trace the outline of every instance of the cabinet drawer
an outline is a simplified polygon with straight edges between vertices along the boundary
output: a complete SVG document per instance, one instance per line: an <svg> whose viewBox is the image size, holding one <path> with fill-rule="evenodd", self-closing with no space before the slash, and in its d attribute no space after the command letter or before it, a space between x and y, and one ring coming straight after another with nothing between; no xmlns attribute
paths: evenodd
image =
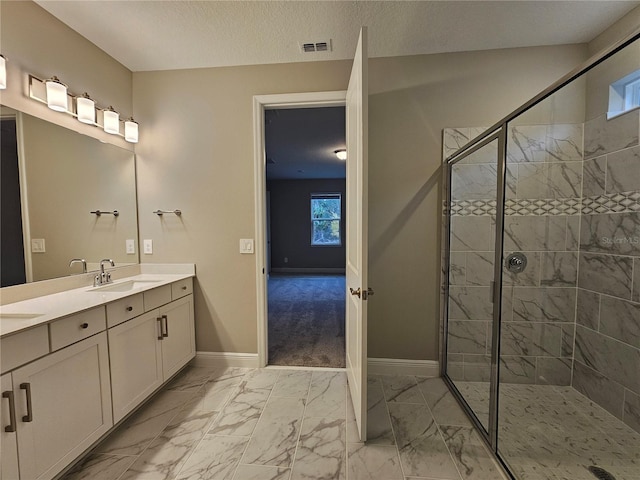
<svg viewBox="0 0 640 480"><path fill-rule="evenodd" d="M110 328L144 313L143 293L139 293L108 304L106 305L107 321L107 326Z"/></svg>
<svg viewBox="0 0 640 480"><path fill-rule="evenodd" d="M5 337L0 340L0 353L2 374L6 372L45 355L49 353L49 337L46 323L37 327Z"/></svg>
<svg viewBox="0 0 640 480"><path fill-rule="evenodd" d="M164 285L164 286L156 288L155 289L143 292L144 302L144 307L145 311L149 311L159 307L168 303L171 301L171 285Z"/></svg>
<svg viewBox="0 0 640 480"><path fill-rule="evenodd" d="M171 284L172 290L172 301L190 294L193 292L193 285L192 278L188 278Z"/></svg>
<svg viewBox="0 0 640 480"><path fill-rule="evenodd" d="M54 351L103 331L106 329L106 323L104 306L76 314L54 322L50 324L51 350Z"/></svg>

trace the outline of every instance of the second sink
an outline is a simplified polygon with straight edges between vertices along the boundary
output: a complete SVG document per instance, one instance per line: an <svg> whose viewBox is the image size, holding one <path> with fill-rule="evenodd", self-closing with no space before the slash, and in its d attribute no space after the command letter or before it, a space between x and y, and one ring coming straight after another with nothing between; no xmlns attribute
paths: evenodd
<svg viewBox="0 0 640 480"><path fill-rule="evenodd" d="M158 282L158 280L128 280L123 282L111 284L93 288L88 291L115 292L123 292L135 290L140 288L144 288Z"/></svg>

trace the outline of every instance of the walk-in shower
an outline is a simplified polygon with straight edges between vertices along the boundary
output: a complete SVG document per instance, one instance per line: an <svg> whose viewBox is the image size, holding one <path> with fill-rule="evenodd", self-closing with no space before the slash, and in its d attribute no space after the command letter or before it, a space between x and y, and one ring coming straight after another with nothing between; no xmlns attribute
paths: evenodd
<svg viewBox="0 0 640 480"><path fill-rule="evenodd" d="M443 138L446 166L443 328L443 376L493 450L516 480L549 480L640 479L640 35L635 35L540 95L490 129L474 126L446 129Z"/></svg>

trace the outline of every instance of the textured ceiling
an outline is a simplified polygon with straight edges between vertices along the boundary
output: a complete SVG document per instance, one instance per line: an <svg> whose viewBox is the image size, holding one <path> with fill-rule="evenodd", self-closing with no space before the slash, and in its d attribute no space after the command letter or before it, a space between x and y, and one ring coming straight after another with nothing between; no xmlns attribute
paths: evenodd
<svg viewBox="0 0 640 480"><path fill-rule="evenodd" d="M640 1L593 0L583 1L323 1L236 1L35 0L38 4L133 71L144 71L311 61L352 59L360 27L365 24L369 29L369 57L381 57L588 42L633 8L640 5ZM267 157L274 161L267 166L268 179L344 177L344 165L335 158L332 151L344 146L344 108L267 111L266 118ZM330 41L333 50L327 52L301 53L300 43Z"/></svg>
<svg viewBox="0 0 640 480"><path fill-rule="evenodd" d="M347 1L178 1L35 0L41 6L133 71L141 71L308 61L349 59L353 56L360 26L369 26L369 51L371 57L378 57L588 42L638 4L638 1ZM330 40L334 49L330 52L300 53L300 43Z"/></svg>
<svg viewBox="0 0 640 480"><path fill-rule="evenodd" d="M334 150L346 148L345 131L345 107L326 107L324 108L313 108L266 110L265 115L265 136L268 180L285 179L332 178L345 178L346 173L345 162L336 158Z"/></svg>

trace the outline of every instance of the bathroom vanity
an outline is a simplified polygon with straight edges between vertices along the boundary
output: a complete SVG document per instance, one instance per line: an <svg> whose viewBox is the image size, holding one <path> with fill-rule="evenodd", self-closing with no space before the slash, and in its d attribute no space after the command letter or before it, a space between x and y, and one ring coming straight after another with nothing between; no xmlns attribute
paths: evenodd
<svg viewBox="0 0 640 480"><path fill-rule="evenodd" d="M137 408L195 356L193 289L194 267L187 273L143 273L96 287L87 286L0 306L1 408L2 479L41 480L53 478L110 431L117 424Z"/></svg>

